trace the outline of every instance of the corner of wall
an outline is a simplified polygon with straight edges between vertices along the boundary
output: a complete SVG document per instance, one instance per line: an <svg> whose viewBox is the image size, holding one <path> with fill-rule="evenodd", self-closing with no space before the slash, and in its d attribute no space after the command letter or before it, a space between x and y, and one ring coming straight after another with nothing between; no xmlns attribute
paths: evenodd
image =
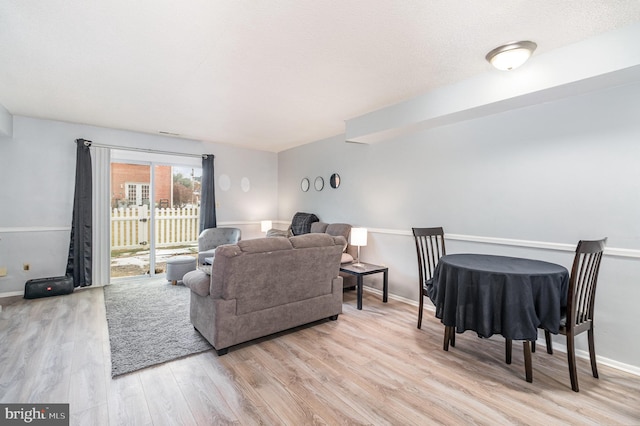
<svg viewBox="0 0 640 426"><path fill-rule="evenodd" d="M0 103L0 136L6 136L13 137L13 117L5 107Z"/></svg>

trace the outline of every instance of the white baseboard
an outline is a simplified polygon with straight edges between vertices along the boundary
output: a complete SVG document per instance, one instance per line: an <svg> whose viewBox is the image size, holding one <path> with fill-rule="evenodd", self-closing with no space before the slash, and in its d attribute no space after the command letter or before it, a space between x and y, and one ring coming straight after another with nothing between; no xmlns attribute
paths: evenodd
<svg viewBox="0 0 640 426"><path fill-rule="evenodd" d="M0 303L2 298L12 297L17 296L24 296L24 292L22 291L11 291L13 292L8 292L0 293Z"/></svg>

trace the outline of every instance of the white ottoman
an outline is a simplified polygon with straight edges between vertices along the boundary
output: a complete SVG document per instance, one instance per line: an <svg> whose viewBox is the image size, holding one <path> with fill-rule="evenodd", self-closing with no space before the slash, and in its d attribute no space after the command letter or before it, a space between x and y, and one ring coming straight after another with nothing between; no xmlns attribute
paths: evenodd
<svg viewBox="0 0 640 426"><path fill-rule="evenodd" d="M185 274L196 269L196 265L197 261L195 257L187 256L176 256L168 259L167 262L166 277L168 281L171 281L173 285L176 285L178 281L182 280Z"/></svg>

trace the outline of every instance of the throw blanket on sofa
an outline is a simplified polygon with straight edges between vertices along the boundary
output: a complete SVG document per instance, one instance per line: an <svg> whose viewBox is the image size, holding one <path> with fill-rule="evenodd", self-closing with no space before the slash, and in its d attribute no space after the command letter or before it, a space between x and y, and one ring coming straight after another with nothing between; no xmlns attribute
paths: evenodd
<svg viewBox="0 0 640 426"><path fill-rule="evenodd" d="M291 224L291 228L293 235L300 235L310 233L311 228L311 224L319 221L319 218L314 214L298 212L294 216Z"/></svg>

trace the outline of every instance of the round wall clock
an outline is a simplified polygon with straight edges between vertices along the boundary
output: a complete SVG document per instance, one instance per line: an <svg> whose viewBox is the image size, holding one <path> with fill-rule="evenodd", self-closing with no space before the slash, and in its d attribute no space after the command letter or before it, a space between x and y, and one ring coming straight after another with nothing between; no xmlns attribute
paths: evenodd
<svg viewBox="0 0 640 426"><path fill-rule="evenodd" d="M330 180L330 186L335 189L336 187L337 189L340 185L340 178L339 174L335 173L331 175Z"/></svg>
<svg viewBox="0 0 640 426"><path fill-rule="evenodd" d="M305 178L302 179L301 184L301 189L303 192L307 192L308 191L310 187L310 183L309 179L305 177Z"/></svg>
<svg viewBox="0 0 640 426"><path fill-rule="evenodd" d="M250 182L249 178L245 177L244 176L241 180L241 188L244 192L248 192L250 189Z"/></svg>
<svg viewBox="0 0 640 426"><path fill-rule="evenodd" d="M225 174L223 174L219 176L219 185L222 191L227 191L230 189L231 185L231 180L229 176Z"/></svg>

